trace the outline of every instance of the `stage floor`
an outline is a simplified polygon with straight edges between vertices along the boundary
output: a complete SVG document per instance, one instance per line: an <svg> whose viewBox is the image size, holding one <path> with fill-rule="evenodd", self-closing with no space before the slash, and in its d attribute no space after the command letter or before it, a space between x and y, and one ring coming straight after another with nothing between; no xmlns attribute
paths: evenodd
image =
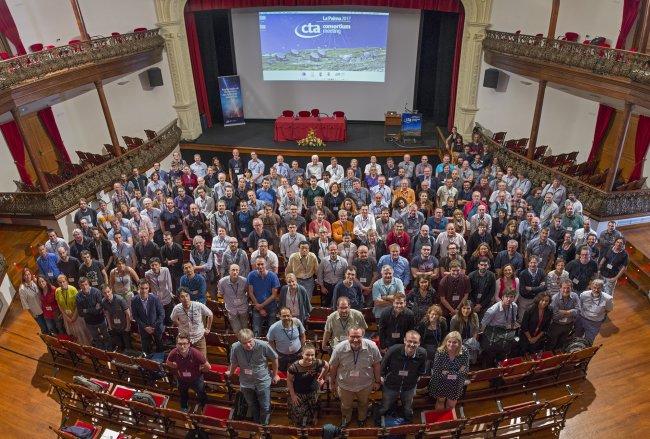
<svg viewBox="0 0 650 439"><path fill-rule="evenodd" d="M250 120L244 125L227 127L216 125L204 131L202 135L193 142L184 142L190 149L192 144L246 147L256 148L261 147L290 150L299 149L294 141L278 142L273 141L274 133L274 120ZM405 144L403 148L391 142L384 142L384 124L380 122L347 122L347 142L327 142L327 151L344 151L353 150L368 151L389 149L421 149L425 147L439 147L441 142L437 133L436 126L432 123L424 123L423 130L423 139L421 143L411 144Z"/></svg>

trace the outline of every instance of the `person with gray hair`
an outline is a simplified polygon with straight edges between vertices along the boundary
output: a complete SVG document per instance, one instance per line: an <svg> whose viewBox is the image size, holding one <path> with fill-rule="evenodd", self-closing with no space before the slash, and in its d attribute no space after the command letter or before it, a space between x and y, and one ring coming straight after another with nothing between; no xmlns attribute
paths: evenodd
<svg viewBox="0 0 650 439"><path fill-rule="evenodd" d="M270 385L278 382L279 378L278 373L278 356L267 342L254 338L253 331L247 328L243 328L237 334L238 341L233 344L230 351L230 365L225 374L229 377L234 374L236 369L240 369L239 376L240 390L246 400L248 408L247 418L252 418L256 423L268 424L270 415ZM270 360L272 370L270 374L268 364Z"/></svg>
<svg viewBox="0 0 650 439"><path fill-rule="evenodd" d="M604 283L602 279L594 279L591 283L591 289L584 291L580 294L580 315L576 322L575 335L579 337L583 337L592 343L599 332L603 322L606 318L608 313L613 310L613 300L611 295L603 292Z"/></svg>
<svg viewBox="0 0 650 439"><path fill-rule="evenodd" d="M213 269L214 261L212 249L207 247L205 244L205 239L200 235L196 235L193 240L193 247L190 253L190 261L196 272L203 275L206 279L210 283L213 279Z"/></svg>
<svg viewBox="0 0 650 439"><path fill-rule="evenodd" d="M507 265L512 265L516 275L524 268L524 259L522 254L517 251L519 243L514 239L508 240L506 250L500 251L494 260L494 268L495 268L497 277L501 277L502 268Z"/></svg>

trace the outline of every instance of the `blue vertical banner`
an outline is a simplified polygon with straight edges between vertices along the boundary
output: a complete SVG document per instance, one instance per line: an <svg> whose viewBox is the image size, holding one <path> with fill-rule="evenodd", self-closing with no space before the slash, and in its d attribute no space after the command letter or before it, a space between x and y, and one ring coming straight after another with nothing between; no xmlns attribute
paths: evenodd
<svg viewBox="0 0 650 439"><path fill-rule="evenodd" d="M224 127L225 126L245 125L243 105L243 99L241 87L240 78L238 75L233 75L229 76L219 76L218 80Z"/></svg>

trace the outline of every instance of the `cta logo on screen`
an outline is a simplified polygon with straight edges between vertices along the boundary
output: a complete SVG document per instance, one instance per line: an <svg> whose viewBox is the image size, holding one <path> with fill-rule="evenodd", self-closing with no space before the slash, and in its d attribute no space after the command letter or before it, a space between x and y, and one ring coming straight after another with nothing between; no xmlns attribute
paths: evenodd
<svg viewBox="0 0 650 439"><path fill-rule="evenodd" d="M296 36L307 39L314 38L318 37L322 35L321 31L322 31L320 24L312 24L310 21L309 23L298 25L294 28L294 32Z"/></svg>

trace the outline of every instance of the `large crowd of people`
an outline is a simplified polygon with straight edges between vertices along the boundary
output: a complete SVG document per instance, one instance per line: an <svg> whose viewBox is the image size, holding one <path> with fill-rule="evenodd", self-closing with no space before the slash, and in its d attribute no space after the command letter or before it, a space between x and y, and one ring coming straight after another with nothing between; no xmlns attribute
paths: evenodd
<svg viewBox="0 0 650 439"><path fill-rule="evenodd" d="M593 231L577 194L567 190L559 178L535 185L526 175L502 168L476 136L457 153L443 155L441 162L432 166L427 157L378 160L373 155L367 164L354 159L345 169L334 156L325 163L315 154L307 163L285 162L282 154L266 162L253 151L246 161L235 148L225 165L216 157L207 165L197 153L189 165L175 152L169 171L156 164L147 176L137 169L115 182L110 200L99 200L96 210L80 199L71 243L48 231L48 240L39 247L37 274L25 268L19 292L23 307L33 315L43 333L71 336L80 343L106 349L131 350L131 326L136 325L144 353L164 351L162 335L167 325L179 326L177 345L165 361L178 372L182 409L188 409L188 388L194 388L201 403L205 401L201 371L209 367L205 336L211 330L213 313L205 304L207 298L223 300L230 329L239 339L231 348L228 374L238 373L241 391L254 420L268 423L270 412L270 385L287 372L289 417L297 424L315 422L318 416L318 391L326 380L340 399L343 423L353 420L353 400L358 400L357 422L363 426L368 415L368 399L371 391L382 389L381 415L394 412L397 399L401 401L401 415L409 422L413 417L412 402L419 376L430 374L429 392L438 408L455 407L471 364L490 368L505 357L562 349L576 336L592 343L612 307L616 283L626 270L628 258L623 237L612 220L600 235ZM306 339L307 321L314 305L331 308L317 347ZM376 321L378 331L367 330Z"/></svg>

